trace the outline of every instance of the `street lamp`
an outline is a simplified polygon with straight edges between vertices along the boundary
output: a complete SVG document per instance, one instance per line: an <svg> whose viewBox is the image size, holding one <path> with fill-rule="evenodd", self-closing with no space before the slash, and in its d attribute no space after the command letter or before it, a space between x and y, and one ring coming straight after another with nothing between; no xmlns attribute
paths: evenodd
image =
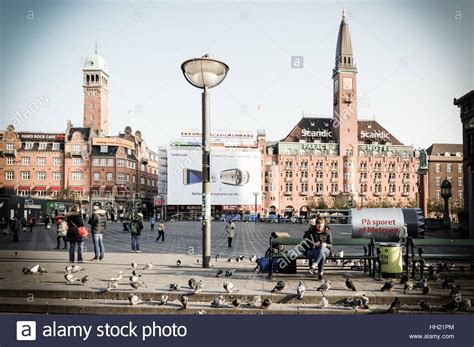
<svg viewBox="0 0 474 347"><path fill-rule="evenodd" d="M255 197L255 223L257 223L257 198L259 194L258 192L254 192L253 194Z"/></svg>
<svg viewBox="0 0 474 347"><path fill-rule="evenodd" d="M202 226L203 240L202 263L203 268L210 268L211 237L211 204L210 167L210 131L209 127L210 115L210 105L208 89L215 87L221 83L225 78L229 70L229 66L220 61L211 58L207 54L200 58L190 59L181 64L181 69L187 81L192 85L203 90L202 97L202 173L203 177L202 182Z"/></svg>
<svg viewBox="0 0 474 347"><path fill-rule="evenodd" d="M442 182L440 186L441 190L441 196L444 200L444 208L443 225L449 227L450 225L449 208L448 201L452 194L452 186L450 182L446 177L443 182Z"/></svg>

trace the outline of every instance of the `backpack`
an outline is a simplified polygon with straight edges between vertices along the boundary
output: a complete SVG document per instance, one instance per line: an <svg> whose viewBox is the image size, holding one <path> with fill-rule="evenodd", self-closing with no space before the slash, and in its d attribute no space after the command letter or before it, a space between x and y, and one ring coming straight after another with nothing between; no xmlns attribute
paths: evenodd
<svg viewBox="0 0 474 347"><path fill-rule="evenodd" d="M260 272L264 273L268 273L270 269L270 259L267 257L262 257L257 259L257 264L260 271ZM273 258L273 272L277 272L281 271L281 259L277 258Z"/></svg>
<svg viewBox="0 0 474 347"><path fill-rule="evenodd" d="M130 229L131 235L135 235L139 234L139 226L137 222L133 221L132 221L130 225Z"/></svg>

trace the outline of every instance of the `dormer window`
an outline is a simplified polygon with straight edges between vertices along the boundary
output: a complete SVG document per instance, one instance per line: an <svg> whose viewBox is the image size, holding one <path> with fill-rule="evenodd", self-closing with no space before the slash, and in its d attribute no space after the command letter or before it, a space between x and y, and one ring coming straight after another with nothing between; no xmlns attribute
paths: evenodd
<svg viewBox="0 0 474 347"><path fill-rule="evenodd" d="M108 146L100 146L100 153L107 153L108 151Z"/></svg>
<svg viewBox="0 0 474 347"><path fill-rule="evenodd" d="M28 150L33 148L33 144L35 143L31 142L26 142L25 145L25 149Z"/></svg>

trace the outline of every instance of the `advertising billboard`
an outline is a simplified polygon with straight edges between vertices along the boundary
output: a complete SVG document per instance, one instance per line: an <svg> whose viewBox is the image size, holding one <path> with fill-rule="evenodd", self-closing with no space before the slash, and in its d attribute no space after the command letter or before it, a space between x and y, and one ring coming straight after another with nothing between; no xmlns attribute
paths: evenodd
<svg viewBox="0 0 474 347"><path fill-rule="evenodd" d="M212 187L211 200L211 205L255 205L255 200L254 192L260 192L261 187L260 154L259 150L255 149L217 148L211 150L211 183ZM202 160L201 147L169 147L168 152L168 205L202 205ZM256 200L258 205L261 201L260 193Z"/></svg>

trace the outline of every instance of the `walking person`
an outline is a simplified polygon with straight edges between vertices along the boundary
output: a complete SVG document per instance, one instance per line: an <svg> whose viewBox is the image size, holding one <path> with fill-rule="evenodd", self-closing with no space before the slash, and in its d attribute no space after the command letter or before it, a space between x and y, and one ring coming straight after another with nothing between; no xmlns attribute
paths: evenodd
<svg viewBox="0 0 474 347"><path fill-rule="evenodd" d="M227 226L226 224L225 230L227 234L228 240L228 248L231 248L232 246L232 242L235 232L235 223L231 220L229 220Z"/></svg>
<svg viewBox="0 0 474 347"><path fill-rule="evenodd" d="M20 230L21 226L21 223L18 216L16 215L15 215L10 224L10 228L13 234L13 242L19 242L19 239L18 234Z"/></svg>
<svg viewBox="0 0 474 347"><path fill-rule="evenodd" d="M32 217L29 218L27 223L29 228L30 228L30 232L32 232L35 224L35 219Z"/></svg>
<svg viewBox="0 0 474 347"><path fill-rule="evenodd" d="M156 242L158 242L162 237L162 242L166 241L165 240L165 226L163 221L161 220L159 225L158 228L158 237L156 238Z"/></svg>
<svg viewBox="0 0 474 347"><path fill-rule="evenodd" d="M79 263L83 263L83 238L79 234L78 228L84 227L83 219L78 205L74 205L71 210L66 216L66 220L68 228L67 230L66 239L69 243L69 261L74 264L75 258L75 251L76 245L78 250L77 253L77 259Z"/></svg>
<svg viewBox="0 0 474 347"><path fill-rule="evenodd" d="M98 205L93 207L93 212L88 222L91 226L91 230L93 241L95 257L90 260L93 261L103 261L105 251L103 239L103 234L106 228L107 222L105 214L105 210L100 210Z"/></svg>
<svg viewBox="0 0 474 347"><path fill-rule="evenodd" d="M151 216L150 221L151 232L152 231L154 231L154 227L156 222L155 216Z"/></svg>
<svg viewBox="0 0 474 347"><path fill-rule="evenodd" d="M143 229L143 214L141 213L137 213L134 217L130 223L131 242L132 252L137 253L141 253L140 248L140 240L141 232Z"/></svg>
<svg viewBox="0 0 474 347"><path fill-rule="evenodd" d="M45 229L50 229L51 227L50 222L51 224L51 221L49 215L46 215L44 221L45 225Z"/></svg>
<svg viewBox="0 0 474 347"><path fill-rule="evenodd" d="M61 239L63 240L64 244L63 250L67 248L66 234L67 236L68 225L64 218L64 216L59 216L56 218L57 236L57 245L54 249L60 249L60 243Z"/></svg>
<svg viewBox="0 0 474 347"><path fill-rule="evenodd" d="M311 241L312 247L306 251L306 255L312 259L313 263L310 269L310 273L314 274L317 266L318 270L318 279L321 280L323 279L324 266L327 258L330 254L330 251L332 247L332 236L328 226L325 223L325 219L322 217L318 217L316 220L316 224L314 228L310 227L309 233L306 238L307 238Z"/></svg>

